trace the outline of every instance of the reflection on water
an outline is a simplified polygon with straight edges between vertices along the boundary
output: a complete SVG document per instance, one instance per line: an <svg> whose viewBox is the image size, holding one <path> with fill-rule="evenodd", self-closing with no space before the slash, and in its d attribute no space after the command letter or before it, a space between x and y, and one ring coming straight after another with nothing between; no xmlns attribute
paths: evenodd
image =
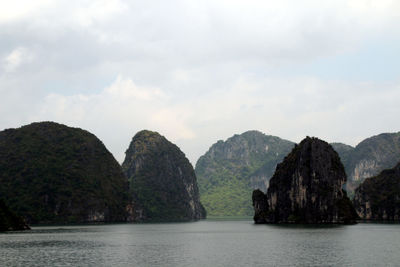
<svg viewBox="0 0 400 267"><path fill-rule="evenodd" d="M49 227L33 227L33 231L0 234L0 266L200 266L342 266L356 266L397 265L400 261L400 224L361 224L348 226L274 225L255 225L250 221L202 221L193 223L102 225Z"/></svg>

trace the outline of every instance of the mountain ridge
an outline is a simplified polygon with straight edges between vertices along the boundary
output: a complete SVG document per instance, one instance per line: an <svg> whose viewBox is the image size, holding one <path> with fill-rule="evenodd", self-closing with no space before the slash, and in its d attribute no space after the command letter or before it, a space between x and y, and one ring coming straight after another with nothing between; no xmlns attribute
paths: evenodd
<svg viewBox="0 0 400 267"><path fill-rule="evenodd" d="M294 143L271 135L266 135L259 131L251 130L243 133L234 135L225 141L220 140L213 144L210 148L196 163L195 171L198 178L201 198L204 205L209 215L218 216L250 216L252 213L252 208L248 198L254 188L260 188L265 191L268 185L266 180L273 174L273 169L276 165L291 149Z"/></svg>
<svg viewBox="0 0 400 267"><path fill-rule="evenodd" d="M254 164L249 154L258 155L254 151L262 151L266 144L259 145L251 151L243 149L244 153L237 149L236 150L229 148L229 143L238 143L242 135L260 134L266 136L268 136L260 132L252 130L240 134L236 134L224 141L220 140L213 144L207 152L197 160L195 171L199 179L200 194L206 208L211 215L222 216L232 216L249 215L249 207L251 203L246 195L252 194L250 189L259 189L265 193L268 186L268 180L272 175L279 160L275 161L268 161L266 153L259 153L259 159L257 156ZM366 178L377 174L385 168L392 168L391 164L395 164L396 160L400 160L400 132L395 133L383 133L365 139L354 147L346 144L335 142L330 144L337 151L344 166L348 178L346 186L350 197L354 194L354 189ZM284 148L286 155L291 149ZM293 146L295 143L285 140ZM263 160L267 163L262 164ZM238 147L241 148L239 143Z"/></svg>

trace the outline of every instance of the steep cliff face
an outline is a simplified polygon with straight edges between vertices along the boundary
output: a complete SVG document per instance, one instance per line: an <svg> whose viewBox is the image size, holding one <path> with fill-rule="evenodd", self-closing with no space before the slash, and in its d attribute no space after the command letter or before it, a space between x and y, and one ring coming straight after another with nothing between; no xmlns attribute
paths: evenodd
<svg viewBox="0 0 400 267"><path fill-rule="evenodd" d="M253 191L252 196L252 202L254 209L254 219L255 223L259 224L263 223L267 223L267 218L269 214L269 208L267 195L265 193L258 189L257 189Z"/></svg>
<svg viewBox="0 0 400 267"><path fill-rule="evenodd" d="M368 138L361 142L350 152L350 156L344 156L342 159L342 153L341 156L348 178L349 182L348 184L349 190L354 190L356 186L363 182L366 178L374 176L380 173L382 170L391 168L396 165L396 163L400 161L400 132L398 133L385 133Z"/></svg>
<svg viewBox="0 0 400 267"><path fill-rule="evenodd" d="M141 131L134 136L126 153L126 157L122 165L124 171L130 182L130 190L136 202L139 206L137 219L141 221L181 221L196 220L205 218L205 211L199 200L199 194L197 180L192 166L181 150L158 133L149 131Z"/></svg>
<svg viewBox="0 0 400 267"><path fill-rule="evenodd" d="M235 135L225 141L219 141L210 148L208 152L197 161L195 170L198 178L201 200L209 215L224 216L251 215L253 211L248 197L255 188L266 192L270 178L275 170L276 166L292 148L294 143L272 136L268 136L256 131L249 131L239 135ZM366 178L377 174L385 168L391 168L400 158L400 146L399 139L400 133L385 133L366 139L355 147L339 143L332 143L333 148L337 151L344 166L348 179L346 185L346 189L350 196L354 196L354 189Z"/></svg>
<svg viewBox="0 0 400 267"><path fill-rule="evenodd" d="M311 138L307 137L286 156L284 161L278 165L274 174L270 181L270 185L266 195L263 199L260 192L253 192L253 203L256 213L254 218L256 223L347 223L354 222L357 217L350 201L346 196L346 192L342 189L346 181L346 175L342 164L338 155L329 144L316 138ZM258 208L268 206L268 211ZM267 205L263 203L266 199Z"/></svg>
<svg viewBox="0 0 400 267"><path fill-rule="evenodd" d="M353 200L354 206L360 218L367 220L377 220L400 221L400 163L392 169L385 170L375 177L367 178L355 191L355 196Z"/></svg>
<svg viewBox="0 0 400 267"><path fill-rule="evenodd" d="M4 201L0 199L0 232L9 231L27 230L30 229L28 225L25 222L23 218L16 215L5 205Z"/></svg>
<svg viewBox="0 0 400 267"><path fill-rule="evenodd" d="M239 135L235 135L225 141L219 141L210 148L197 162L195 171L198 178L200 191L201 199L209 215L224 216L252 215L252 210L251 203L248 197L251 193L253 189L260 189L266 193L268 182L274 171L276 166L291 149L294 143L273 136L269 136L257 131L249 131Z"/></svg>
<svg viewBox="0 0 400 267"><path fill-rule="evenodd" d="M10 129L0 132L0 196L15 213L24 217L30 223L73 223L107 221L126 221L126 213L125 209L128 202L127 188L128 184L118 163L99 140L92 134L86 131L51 122L34 123L17 129Z"/></svg>

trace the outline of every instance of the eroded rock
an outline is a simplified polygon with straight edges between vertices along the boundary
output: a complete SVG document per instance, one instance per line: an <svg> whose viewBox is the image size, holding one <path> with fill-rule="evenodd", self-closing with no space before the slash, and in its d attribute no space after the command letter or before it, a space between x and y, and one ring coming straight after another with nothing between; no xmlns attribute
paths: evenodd
<svg viewBox="0 0 400 267"><path fill-rule="evenodd" d="M254 218L256 223L350 223L355 222L357 216L352 205L343 188L346 182L346 175L342 164L338 155L331 145L319 139L307 137L286 156L282 163L278 164L274 175L270 180L270 185L264 199L259 192L254 192L253 197L253 205L255 209L255 214ZM264 203L266 200L268 205Z"/></svg>

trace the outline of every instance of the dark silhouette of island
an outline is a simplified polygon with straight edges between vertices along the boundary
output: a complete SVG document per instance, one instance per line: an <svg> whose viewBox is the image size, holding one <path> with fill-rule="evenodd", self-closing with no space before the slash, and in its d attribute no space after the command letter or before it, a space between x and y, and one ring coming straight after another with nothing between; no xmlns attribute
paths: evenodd
<svg viewBox="0 0 400 267"><path fill-rule="evenodd" d="M310 224L333 223L354 223L358 217L344 189L343 188L346 182L346 176L344 168L336 151L327 143L316 138L307 137L300 144L295 146L293 149L277 167L273 176L270 180L270 184L266 195L258 189L253 192L253 204L255 212L254 219L255 223L306 223Z"/></svg>
<svg viewBox="0 0 400 267"><path fill-rule="evenodd" d="M127 216L126 209L128 202L128 183L118 163L97 137L84 130L70 127L52 122L33 123L17 129L10 129L0 132L0 196L13 211L20 216L24 217L29 224L46 223L76 223L99 222L112 222L125 221Z"/></svg>

